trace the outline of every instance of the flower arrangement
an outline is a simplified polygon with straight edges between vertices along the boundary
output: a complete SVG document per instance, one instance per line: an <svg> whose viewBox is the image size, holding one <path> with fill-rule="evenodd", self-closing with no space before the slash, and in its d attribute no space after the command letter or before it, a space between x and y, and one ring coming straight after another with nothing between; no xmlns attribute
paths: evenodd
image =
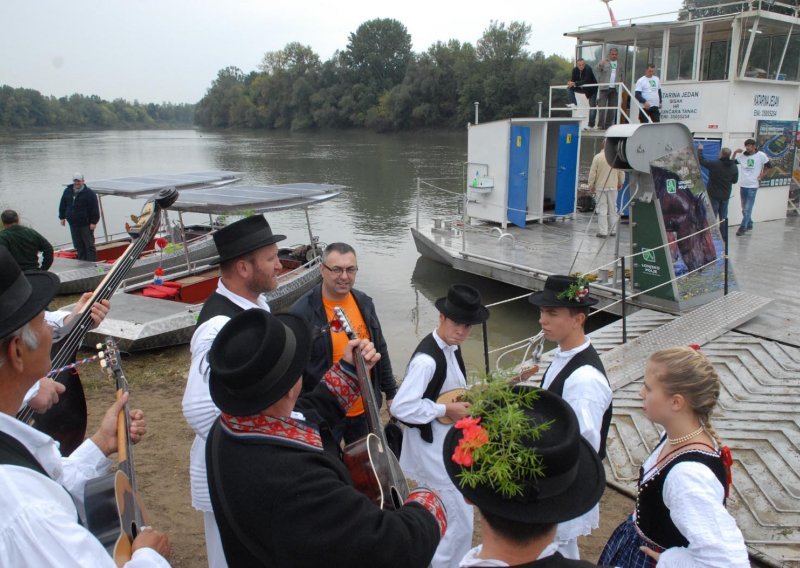
<svg viewBox="0 0 800 568"><path fill-rule="evenodd" d="M576 282L558 294L557 298L561 300L570 301L574 301L580 303L589 293L588 287L589 283L588 279L584 276L577 276Z"/></svg>
<svg viewBox="0 0 800 568"><path fill-rule="evenodd" d="M540 456L529 442L539 439L544 432L550 428L552 421L539 424L532 424L525 409L532 409L539 396L538 389L526 387L512 387L507 380L518 374L510 369L491 374L481 383L467 392L466 398L471 404L470 410L471 416L459 420L454 426L463 432L451 459L463 468L459 476L461 486L474 488L480 485L489 486L504 497L522 496L526 484L544 474Z"/></svg>

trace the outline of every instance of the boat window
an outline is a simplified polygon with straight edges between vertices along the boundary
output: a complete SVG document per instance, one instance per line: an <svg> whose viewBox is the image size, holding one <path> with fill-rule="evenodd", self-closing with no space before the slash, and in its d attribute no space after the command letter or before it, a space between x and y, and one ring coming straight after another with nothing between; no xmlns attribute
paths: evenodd
<svg viewBox="0 0 800 568"><path fill-rule="evenodd" d="M700 81L707 81L726 80L729 76L729 69L731 38L731 29L730 22L723 21L721 22L706 22L702 33Z"/></svg>
<svg viewBox="0 0 800 568"><path fill-rule="evenodd" d="M580 44L577 49L577 58L583 58L586 62L593 70L603 57L603 49L601 44Z"/></svg>
<svg viewBox="0 0 800 568"><path fill-rule="evenodd" d="M635 80L642 76L647 65L651 63L656 64L656 73L659 77L663 77L663 70L662 66L663 56L663 33L660 29L657 33L643 34L637 39L637 47L635 65Z"/></svg>
<svg viewBox="0 0 800 568"><path fill-rule="evenodd" d="M761 19L757 22L751 19L743 26L743 39L739 55L740 68L744 70L744 76L749 78L796 81L800 80L800 30L787 23ZM750 57L748 61L744 62L750 35L754 36Z"/></svg>
<svg viewBox="0 0 800 568"><path fill-rule="evenodd" d="M695 48L696 26L686 26L671 29L669 37L668 67L666 75L666 80L672 81L681 80L692 80L694 77L694 62Z"/></svg>

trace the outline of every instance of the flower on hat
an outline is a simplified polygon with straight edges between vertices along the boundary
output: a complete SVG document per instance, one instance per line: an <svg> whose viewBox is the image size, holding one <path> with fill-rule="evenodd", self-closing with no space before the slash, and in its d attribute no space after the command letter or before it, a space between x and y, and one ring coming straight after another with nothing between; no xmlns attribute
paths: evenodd
<svg viewBox="0 0 800 568"><path fill-rule="evenodd" d="M561 292L557 295L558 300L573 301L580 303L589 294L588 287L589 281L585 276L581 275L577 277L576 282L572 284L566 289Z"/></svg>
<svg viewBox="0 0 800 568"><path fill-rule="evenodd" d="M455 423L455 428L463 431L462 437L454 451L452 458L455 463L468 467L474 464L473 451L488 443L489 439L487 431L479 425L480 417L475 418L468 416Z"/></svg>

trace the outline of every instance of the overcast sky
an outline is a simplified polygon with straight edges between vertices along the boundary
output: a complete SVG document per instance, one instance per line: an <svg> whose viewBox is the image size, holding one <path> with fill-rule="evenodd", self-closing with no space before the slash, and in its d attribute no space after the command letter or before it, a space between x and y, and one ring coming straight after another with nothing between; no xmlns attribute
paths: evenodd
<svg viewBox="0 0 800 568"><path fill-rule="evenodd" d="M310 46L326 61L336 50L346 48L348 34L368 19L389 17L401 21L411 33L414 51L423 51L436 41L453 38L474 44L492 19L504 22L522 20L533 26L529 50L572 56L574 41L561 35L582 25L609 22L606 7L600 0L505 0L446 2L426 0L375 1L357 0L126 0L0 0L0 19L4 29L0 37L0 84L37 89L47 95L96 94L106 99L122 98L147 102L196 102L202 97L219 69L233 64L246 72L256 69L265 52L277 50L294 40ZM677 9L681 6L681 0L666 0L649 4L640 0L614 0L611 5L618 20Z"/></svg>

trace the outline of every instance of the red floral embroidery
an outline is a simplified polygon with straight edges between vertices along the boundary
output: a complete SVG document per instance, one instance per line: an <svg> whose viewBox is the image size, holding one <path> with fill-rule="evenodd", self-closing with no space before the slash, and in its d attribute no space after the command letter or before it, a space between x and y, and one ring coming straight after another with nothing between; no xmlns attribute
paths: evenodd
<svg viewBox="0 0 800 568"><path fill-rule="evenodd" d="M321 438L318 431L312 427L290 418L259 415L247 416L233 416L222 412L220 421L226 429L235 434L260 435L279 439L288 440L318 449L323 449Z"/></svg>
<svg viewBox="0 0 800 568"><path fill-rule="evenodd" d="M342 408L347 412L353 405L359 397L360 393L357 384L357 378L349 373L337 363L325 374L323 380L330 391L338 400Z"/></svg>
<svg viewBox="0 0 800 568"><path fill-rule="evenodd" d="M404 504L408 504L413 502L421 504L424 507L433 515L439 525L441 538L445 535L447 527L446 511L443 503L439 497L434 491L419 487L407 495L408 496Z"/></svg>
<svg viewBox="0 0 800 568"><path fill-rule="evenodd" d="M451 459L456 463L465 467L471 467L474 463L473 451L489 442L488 432L483 427L479 425L481 418L464 417L456 423L454 427L463 431L462 437L457 446Z"/></svg>

